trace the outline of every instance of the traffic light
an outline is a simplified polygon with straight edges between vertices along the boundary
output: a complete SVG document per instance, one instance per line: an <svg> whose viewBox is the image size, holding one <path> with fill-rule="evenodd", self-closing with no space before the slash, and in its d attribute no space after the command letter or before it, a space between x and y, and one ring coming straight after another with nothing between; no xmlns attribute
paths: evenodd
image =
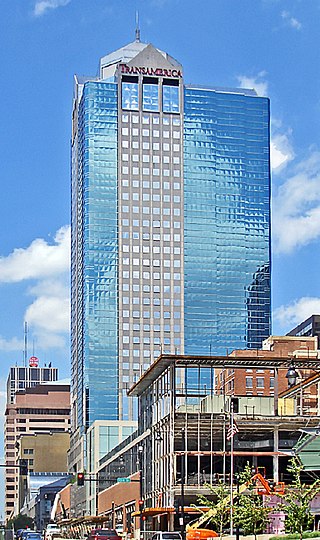
<svg viewBox="0 0 320 540"><path fill-rule="evenodd" d="M138 504L139 508L139 512L142 513L144 508L144 502L143 500L139 500Z"/></svg>
<svg viewBox="0 0 320 540"><path fill-rule="evenodd" d="M21 459L19 463L20 470L20 474L23 476L27 476L28 474L28 460L24 459Z"/></svg>
<svg viewBox="0 0 320 540"><path fill-rule="evenodd" d="M78 474L77 472L77 485L80 486L84 486L85 477L83 472L79 472Z"/></svg>

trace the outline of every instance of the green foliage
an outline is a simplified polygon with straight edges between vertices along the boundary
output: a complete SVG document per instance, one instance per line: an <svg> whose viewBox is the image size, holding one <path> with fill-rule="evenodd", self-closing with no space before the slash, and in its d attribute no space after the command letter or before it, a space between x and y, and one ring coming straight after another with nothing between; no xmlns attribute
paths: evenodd
<svg viewBox="0 0 320 540"><path fill-rule="evenodd" d="M207 506L209 509L207 522L211 522L216 531L222 536L223 529L229 523L230 505L230 487L223 482L219 482L218 484L213 486L208 484L205 485L211 492L213 496L213 500L201 495L198 498L198 503L202 505Z"/></svg>
<svg viewBox="0 0 320 540"><path fill-rule="evenodd" d="M24 514L17 514L19 515L8 521L7 527L10 528L14 527L15 530L21 529L28 528L32 529L34 527L34 523L33 519L28 516Z"/></svg>
<svg viewBox="0 0 320 540"><path fill-rule="evenodd" d="M310 510L310 503L318 492L320 492L320 480L316 480L313 484L307 485L301 481L301 472L303 471L303 467L297 458L292 458L289 463L288 471L293 475L293 481L288 490L281 497L285 502L284 504L280 504L279 507L285 512L286 516L285 524L286 530L292 533L298 533L301 540L303 531L309 528L313 521L313 517Z"/></svg>
<svg viewBox="0 0 320 540"><path fill-rule="evenodd" d="M265 531L268 520L268 516L270 512L270 508L263 506L263 501L262 497L254 493L254 491L249 486L247 491L239 496L234 507L234 523L243 530L244 535L249 535L253 534L255 537L259 534Z"/></svg>
<svg viewBox="0 0 320 540"><path fill-rule="evenodd" d="M270 537L269 540L298 540L300 536L298 533L294 533L290 534L275 536ZM312 531L314 532L303 532L302 537L303 539L316 538L320 538L320 532L316 531Z"/></svg>

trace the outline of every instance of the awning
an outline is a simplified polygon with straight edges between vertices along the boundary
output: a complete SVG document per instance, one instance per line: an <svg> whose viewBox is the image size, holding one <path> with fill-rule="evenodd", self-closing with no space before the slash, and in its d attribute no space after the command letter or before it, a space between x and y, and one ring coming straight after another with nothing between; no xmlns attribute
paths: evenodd
<svg viewBox="0 0 320 540"><path fill-rule="evenodd" d="M173 513L175 512L175 508L171 507L149 507L151 508L146 508L141 512L142 516L151 517L156 516L162 514L168 514ZM202 513L203 511L207 511L208 509L209 508L203 509L201 507L201 510L194 507L184 507L184 514L198 515ZM136 517L140 516L140 511L138 510L134 511L131 515L134 517Z"/></svg>

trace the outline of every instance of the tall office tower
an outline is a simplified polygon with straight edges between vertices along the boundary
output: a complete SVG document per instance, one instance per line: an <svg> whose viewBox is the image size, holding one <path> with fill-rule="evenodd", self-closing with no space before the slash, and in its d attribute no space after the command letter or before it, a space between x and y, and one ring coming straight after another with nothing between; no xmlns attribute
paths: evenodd
<svg viewBox="0 0 320 540"><path fill-rule="evenodd" d="M269 101L250 90L184 86L182 65L169 55L150 44L141 43L138 35L136 41L102 58L98 78L75 78L72 142L72 393L73 431L82 432L96 420L121 421L135 419L135 406L126 395L127 389L161 352L192 354L226 353L226 348L260 348L263 339L270 335L270 179L269 156Z"/></svg>

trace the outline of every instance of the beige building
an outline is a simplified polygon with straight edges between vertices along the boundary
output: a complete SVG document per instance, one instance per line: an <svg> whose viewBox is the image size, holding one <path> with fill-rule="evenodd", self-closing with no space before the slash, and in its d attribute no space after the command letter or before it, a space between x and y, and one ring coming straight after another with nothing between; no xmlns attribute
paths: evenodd
<svg viewBox="0 0 320 540"><path fill-rule="evenodd" d="M19 512L19 470L17 466L20 458L28 460L28 470L32 472L37 470L43 472L45 464L49 467L48 472L55 471L56 464L60 472L66 471L67 440L70 426L70 388L69 384L56 382L35 386L16 393L15 402L7 404L5 415L5 515L6 520ZM61 454L65 452L64 463L61 456L56 458L56 463L53 462L52 455L53 448L50 449L50 455L45 455L48 451L48 446L44 446L43 450L40 449L41 442L35 442L30 447L27 440L23 441L24 437L28 435L47 435L50 439L50 432L55 436L59 434L65 437ZM22 485L26 486L26 477ZM46 439L41 439L44 445ZM32 441L37 441L35 436Z"/></svg>

